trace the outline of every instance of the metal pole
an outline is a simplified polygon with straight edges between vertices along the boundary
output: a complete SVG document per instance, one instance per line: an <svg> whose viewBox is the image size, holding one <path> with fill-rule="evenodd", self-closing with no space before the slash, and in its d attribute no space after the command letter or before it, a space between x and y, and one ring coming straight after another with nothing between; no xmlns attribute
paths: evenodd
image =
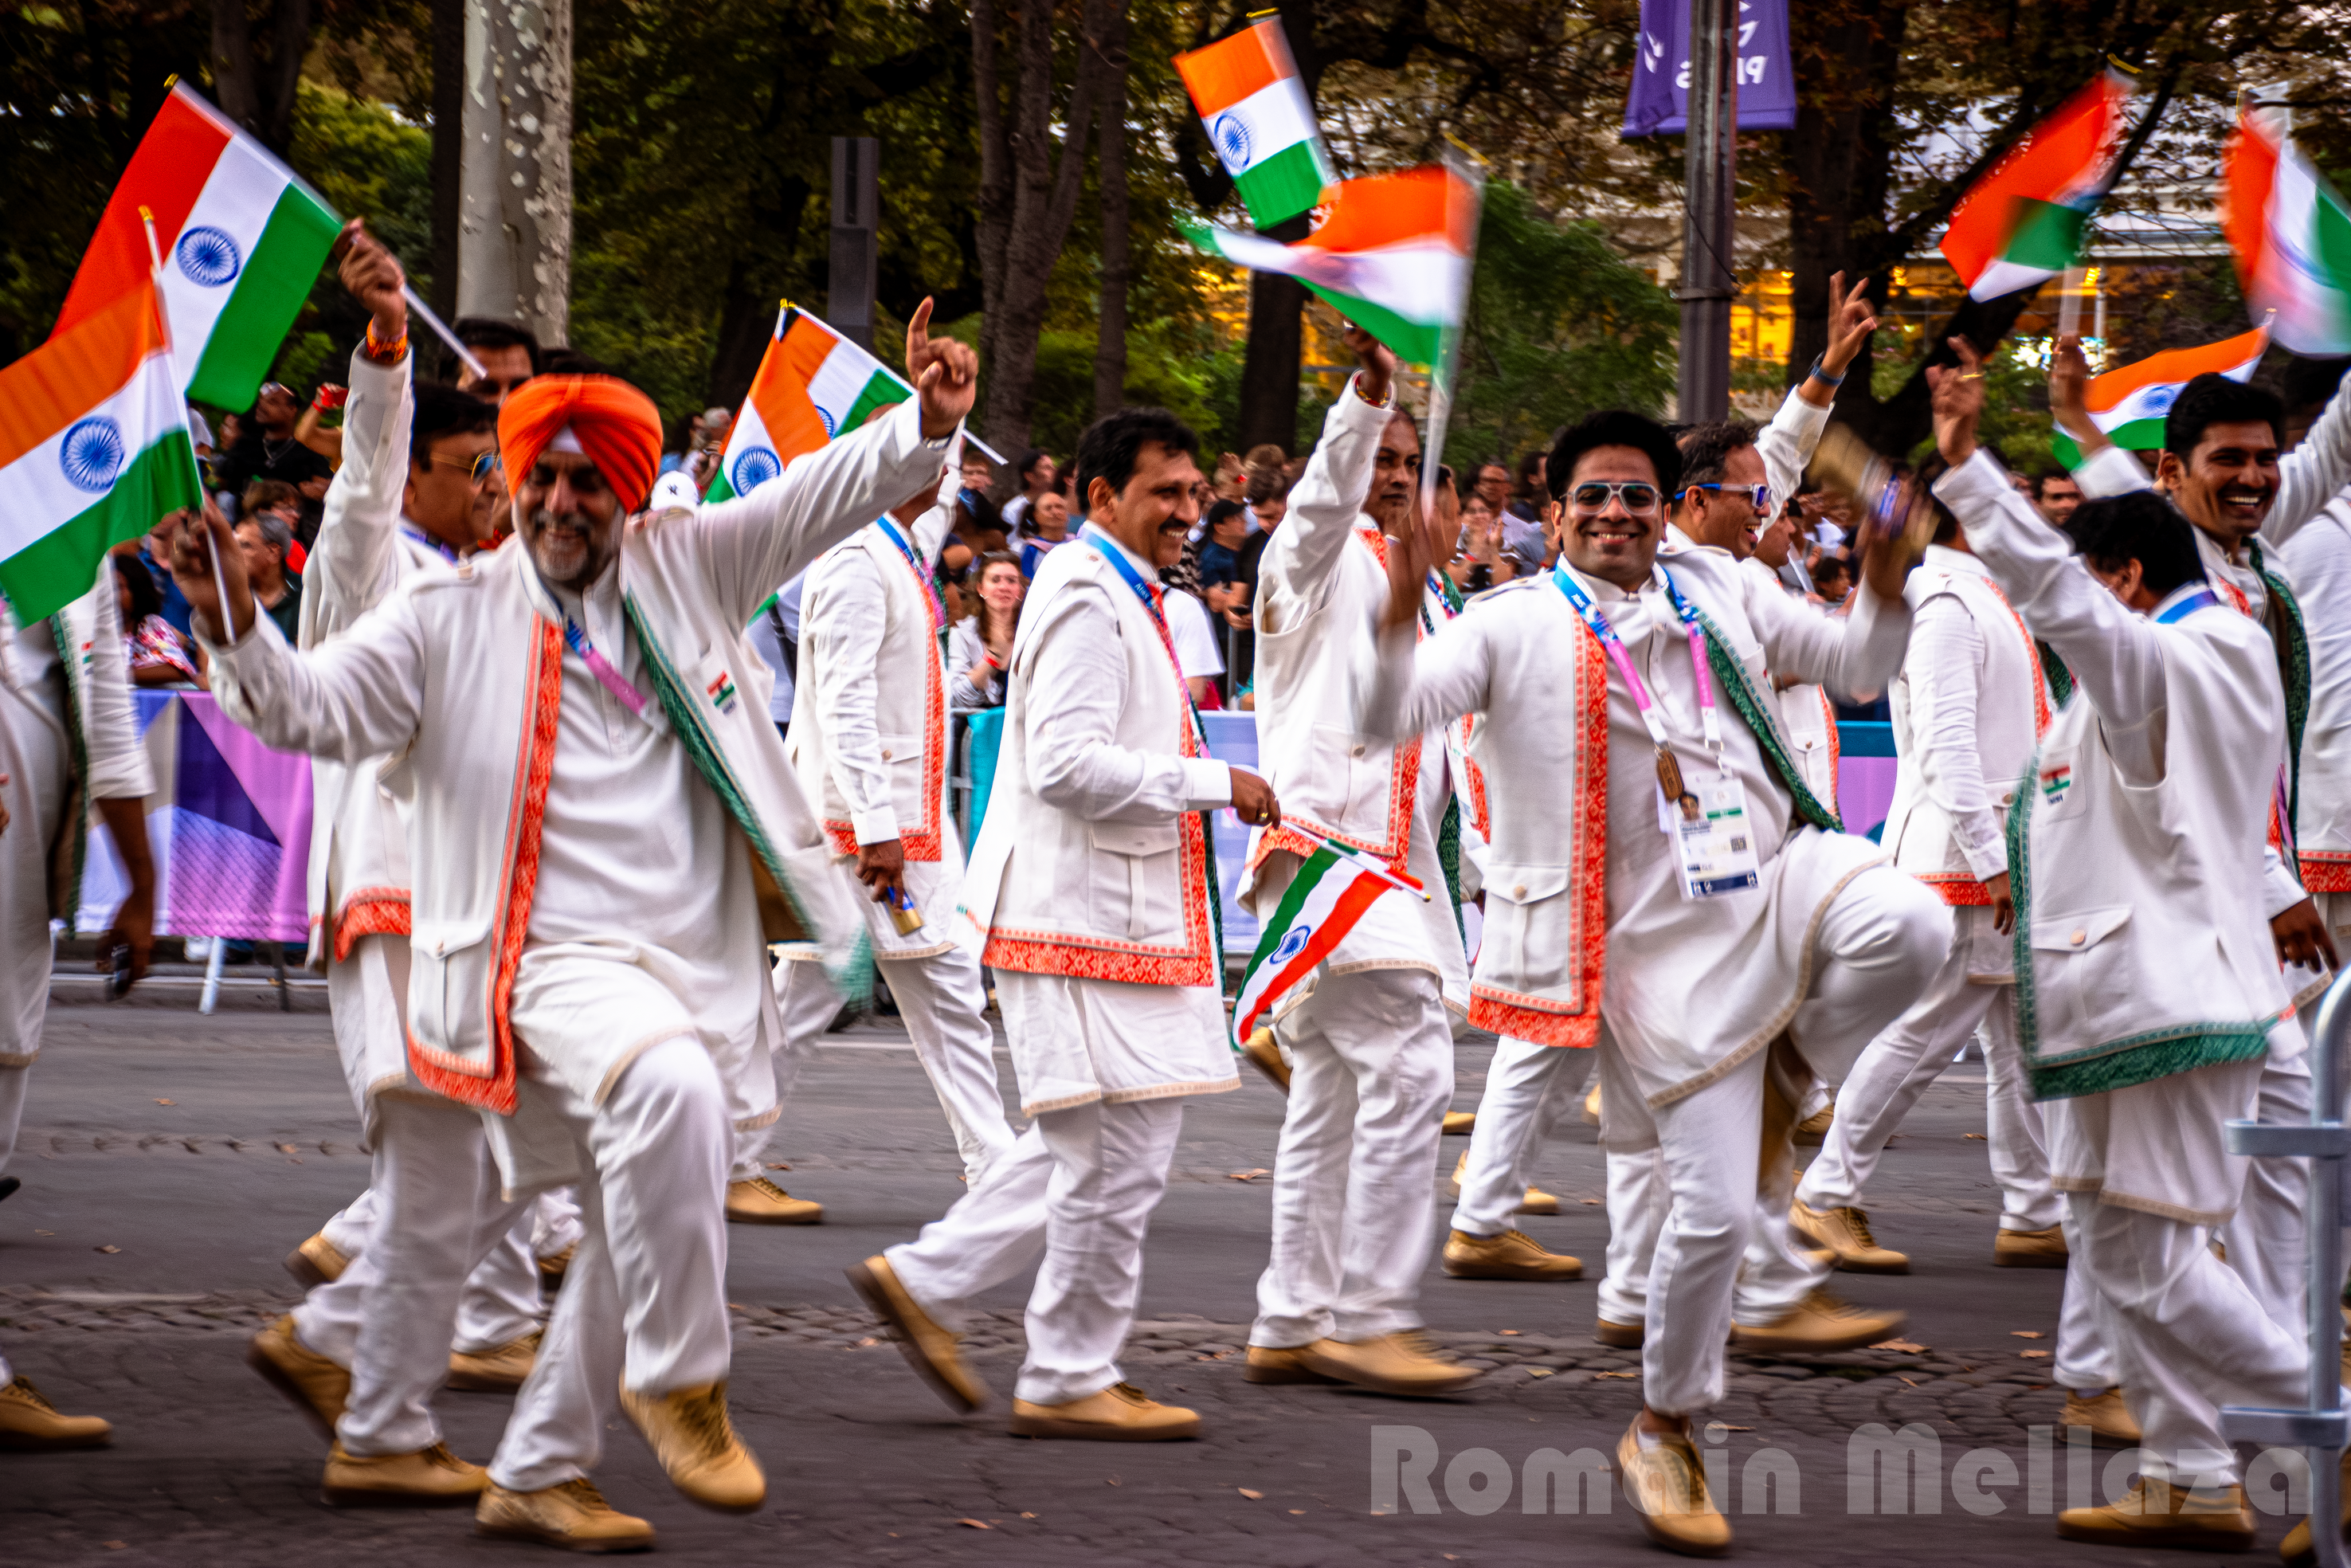
<svg viewBox="0 0 2351 1568"><path fill-rule="evenodd" d="M1730 382L1730 308L1738 288L1733 269L1737 68L1735 55L1738 0L1691 0L1689 86L1687 99L1686 170L1687 207L1682 261L1678 417L1686 423L1720 421L1729 414Z"/></svg>
<svg viewBox="0 0 2351 1568"><path fill-rule="evenodd" d="M2303 1410L2231 1406L2221 1410L2220 1432L2231 1441L2301 1447L2310 1465L2312 1543L2320 1568L2347 1568L2341 1528L2340 1457L2351 1430L2342 1401L2340 1361L2343 1324L2339 1302L2344 1281L2341 1245L2344 1160L2351 1152L2351 1134L2342 1120L2345 1037L2351 1032L2351 972L2335 980L2318 1008L2312 1040L2313 1104L2307 1126L2278 1125L2239 1120L2228 1123L2228 1144L2231 1153L2265 1157L2307 1157L2312 1163L2307 1206L2308 1402Z"/></svg>
<svg viewBox="0 0 2351 1568"><path fill-rule="evenodd" d="M873 345L873 314L876 291L878 201L878 139L834 136L831 140L831 226L826 319L841 334L870 352Z"/></svg>

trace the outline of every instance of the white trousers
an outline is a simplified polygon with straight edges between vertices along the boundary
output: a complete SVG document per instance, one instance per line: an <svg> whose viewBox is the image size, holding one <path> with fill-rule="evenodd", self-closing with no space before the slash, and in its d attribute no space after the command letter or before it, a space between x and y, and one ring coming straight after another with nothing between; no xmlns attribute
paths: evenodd
<svg viewBox="0 0 2351 1568"><path fill-rule="evenodd" d="M384 1095L377 1107L373 1186L377 1221L368 1244L337 1281L311 1291L294 1313L298 1334L308 1348L351 1370L351 1395L337 1433L346 1450L357 1456L412 1453L441 1440L429 1401L446 1377L448 1355L468 1277L486 1258L508 1245L527 1203L504 1199L477 1110ZM528 1309L501 1298L490 1331L510 1339L532 1327L536 1279Z"/></svg>
<svg viewBox="0 0 2351 1568"><path fill-rule="evenodd" d="M1610 1231L1606 1252L1606 1273L1598 1291L1597 1316L1611 1322L1628 1325L1646 1322L1649 1275L1671 1206L1664 1154L1657 1147L1628 1151L1604 1150L1607 1209Z"/></svg>
<svg viewBox="0 0 2351 1568"><path fill-rule="evenodd" d="M2213 1233L2224 1246L2228 1266L2241 1277L2269 1318L2298 1341L2307 1334L2306 1212L2310 1177L2309 1161L2302 1158L2260 1158L2250 1160L2241 1204L2231 1219ZM2260 1078L2256 1116L2264 1123L2305 1124L2310 1120L2313 1095L2308 1051L2283 1061L2266 1060Z"/></svg>
<svg viewBox="0 0 2351 1568"><path fill-rule="evenodd" d="M1358 1342L1421 1326L1414 1303L1431 1245L1434 1195L1431 1183L1453 1071L1451 1029L1437 976L1425 970L1393 968L1317 975L1314 992L1277 1026L1290 1044L1292 1076L1275 1164L1270 1255L1258 1286L1259 1312L1249 1343L1277 1348L1299 1347L1324 1338Z"/></svg>
<svg viewBox="0 0 2351 1568"><path fill-rule="evenodd" d="M1546 1141L1561 1120L1578 1102L1594 1068L1593 1052L1552 1047L1505 1036L1499 1040L1488 1071L1450 1228L1468 1235L1491 1238L1513 1228L1514 1218Z"/></svg>
<svg viewBox="0 0 2351 1568"><path fill-rule="evenodd" d="M2069 1252L2053 1363L2053 1379L2061 1386L2079 1394L2095 1395L2117 1385L2118 1375L2106 1320L2107 1312L2092 1281L2091 1269L2079 1261L2083 1246L2073 1206L2068 1202L2061 1223Z"/></svg>
<svg viewBox="0 0 2351 1568"><path fill-rule="evenodd" d="M1141 1252L1150 1214L1163 1197L1183 1119L1181 1097L1109 1103L1100 1102L1040 1113L1006 1153L989 1163L964 1197L915 1239L885 1253L893 1271L924 1309L950 1329L964 1322L971 1297L1014 1276L1044 1251L1026 1314L1028 1354L1015 1388L1017 1398L1049 1406L1081 1399L1123 1380L1115 1360L1133 1321L1141 1274Z"/></svg>
<svg viewBox="0 0 2351 1568"><path fill-rule="evenodd" d="M1688 1415L1719 1402L1723 1393L1724 1350L1740 1266L1757 1229L1761 1132L1767 1052L1759 1051L1710 1083L1649 1111L1656 1126L1671 1204L1649 1273L1644 1367L1646 1401L1661 1416ZM1944 906L1917 881L1884 864L1855 874L1823 913L1813 944L1813 978L1789 1026L1791 1039L1808 1060L1849 1063L1931 980L1949 946L1949 925ZM1601 1050L1613 1058L1619 1050L1604 1030ZM1619 1092L1616 1079L1630 1077L1620 1068L1610 1075L1608 1092Z"/></svg>
<svg viewBox="0 0 2351 1568"><path fill-rule="evenodd" d="M730 1148L726 1092L710 1053L688 1033L647 1047L619 1073L600 1103L590 1103L527 1054L524 1068L547 1092L580 1146L581 1236L532 1373L520 1392L489 1471L497 1484L517 1491L540 1490L587 1475L601 1458L605 1431L619 1420L618 1388L656 1395L726 1380L732 1343L724 1291L726 1253L724 1195Z"/></svg>
<svg viewBox="0 0 2351 1568"><path fill-rule="evenodd" d="M2095 1194L2067 1194L2080 1243L2072 1265L2086 1269L2105 1308L2121 1385L2144 1434L2142 1469L2187 1484L2191 1477L2206 1486L2237 1482L2236 1457L2217 1428L2221 1405L2298 1406L2306 1396L2307 1345L2268 1317L2241 1277L2210 1253L2204 1227L2099 1200Z"/></svg>
<svg viewBox="0 0 2351 1568"><path fill-rule="evenodd" d="M986 995L980 965L972 950L959 944L941 953L917 958L881 958L878 966L954 1134L969 1180L1014 1141L998 1087L992 1031L984 1017ZM778 965L775 978L785 1042L777 1054L778 1103L788 1101L800 1071L842 1005L840 995L815 961L788 961ZM773 1124L739 1134L732 1180L744 1181L758 1176Z"/></svg>
<svg viewBox="0 0 2351 1568"><path fill-rule="evenodd" d="M30 1063L17 1066L0 1066L0 1176L6 1173L18 1142L23 1111L29 1085Z"/></svg>
<svg viewBox="0 0 2351 1568"><path fill-rule="evenodd" d="M524 1203L508 1229L465 1276L450 1348L473 1354L494 1350L541 1326L547 1314L536 1260L576 1244L580 1231L577 1205L568 1189L558 1189ZM352 1263L376 1245L383 1209L373 1184L321 1226L321 1235Z"/></svg>

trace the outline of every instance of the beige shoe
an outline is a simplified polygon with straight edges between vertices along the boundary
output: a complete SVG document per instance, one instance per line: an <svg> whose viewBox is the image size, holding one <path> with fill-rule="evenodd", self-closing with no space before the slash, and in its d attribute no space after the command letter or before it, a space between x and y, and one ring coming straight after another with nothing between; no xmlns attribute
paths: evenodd
<svg viewBox="0 0 2351 1568"><path fill-rule="evenodd" d="M1602 1318L1596 1320L1593 1337L1597 1343L1613 1348L1625 1349L1639 1349L1645 1344L1646 1326L1643 1322L1621 1323Z"/></svg>
<svg viewBox="0 0 2351 1568"><path fill-rule="evenodd" d="M549 1296L559 1291L577 1252L576 1243L556 1253L535 1260L543 1291Z"/></svg>
<svg viewBox="0 0 2351 1568"><path fill-rule="evenodd" d="M486 1469L458 1458L443 1442L413 1453L375 1457L353 1457L338 1441L330 1448L322 1479L322 1498L330 1506L445 1506L474 1503L490 1485Z"/></svg>
<svg viewBox="0 0 2351 1568"><path fill-rule="evenodd" d="M2061 1225L2028 1231L2001 1228L1996 1232L1993 1263L1996 1267L2064 1270L2068 1264L2069 1251Z"/></svg>
<svg viewBox="0 0 2351 1568"><path fill-rule="evenodd" d="M1452 1112L1444 1113L1441 1132L1442 1136L1468 1136L1474 1134L1476 1120L1476 1113Z"/></svg>
<svg viewBox="0 0 2351 1568"><path fill-rule="evenodd" d="M2060 1422L2062 1427L2086 1428L2095 1445L2120 1448L2137 1448L2143 1440L2143 1431L2130 1413L2118 1388L2110 1388L2086 1398L2075 1391L2068 1390Z"/></svg>
<svg viewBox="0 0 2351 1568"><path fill-rule="evenodd" d="M1870 1231L1865 1211L1857 1207L1840 1207L1823 1211L1812 1209L1799 1198L1791 1205L1790 1224L1801 1238L1834 1255L1836 1270L1863 1273L1898 1274L1909 1272L1907 1255L1878 1246Z"/></svg>
<svg viewBox="0 0 2351 1568"><path fill-rule="evenodd" d="M1728 1521L1712 1503L1707 1489L1702 1466L1686 1434L1670 1435L1644 1447L1636 1418L1617 1444L1617 1469L1625 1494L1641 1514L1644 1530L1655 1543L1677 1554L1712 1557L1727 1554L1732 1541Z"/></svg>
<svg viewBox="0 0 2351 1568"><path fill-rule="evenodd" d="M324 1440L334 1442L336 1425L350 1397L350 1375L347 1369L306 1347L296 1334L293 1317L285 1314L248 1341L247 1364L281 1393L316 1427Z"/></svg>
<svg viewBox="0 0 2351 1568"><path fill-rule="evenodd" d="M2279 1552L2285 1568L2313 1568L2316 1562L2309 1519L2298 1521L2281 1542ZM2351 1452L2346 1452L2341 1462L2343 1507L2342 1537L2347 1544L2351 1544Z"/></svg>
<svg viewBox="0 0 2351 1568"><path fill-rule="evenodd" d="M1601 1089L1596 1082L1584 1098L1582 1113L1582 1120L1585 1124L1598 1126L1601 1121L1602 1106Z"/></svg>
<svg viewBox="0 0 2351 1568"><path fill-rule="evenodd" d="M1477 1379L1479 1368L1465 1368L1442 1357L1424 1330L1414 1330L1385 1334L1355 1343L1324 1338L1301 1349L1300 1359L1311 1369L1351 1385L1389 1395L1431 1396L1454 1393Z"/></svg>
<svg viewBox="0 0 2351 1568"><path fill-rule="evenodd" d="M110 1440L111 1425L101 1417L64 1416L28 1380L20 1375L0 1388L0 1450L40 1452L106 1447Z"/></svg>
<svg viewBox="0 0 2351 1568"><path fill-rule="evenodd" d="M1874 1345L1896 1335L1907 1319L1903 1312L1864 1312L1820 1290L1814 1290L1774 1322L1761 1327L1734 1326L1730 1344L1740 1353L1792 1353L1824 1354Z"/></svg>
<svg viewBox="0 0 2351 1568"><path fill-rule="evenodd" d="M989 1389L965 1364L959 1350L960 1335L937 1325L899 1281L883 1256L876 1255L847 1270L849 1281L887 1329L914 1371L956 1410L967 1413L981 1409L989 1400Z"/></svg>
<svg viewBox="0 0 2351 1568"><path fill-rule="evenodd" d="M652 1550L656 1534L648 1521L621 1513L610 1507L591 1481L582 1478L537 1491L516 1492L490 1483L482 1493L476 1510L476 1533L488 1537L518 1540L583 1552L627 1552Z"/></svg>
<svg viewBox="0 0 2351 1568"><path fill-rule="evenodd" d="M1819 1146L1823 1145L1826 1135L1834 1122L1834 1099L1819 1111L1797 1123L1792 1130L1792 1142L1798 1146Z"/></svg>
<svg viewBox="0 0 2351 1568"><path fill-rule="evenodd" d="M1558 1197L1531 1185L1527 1187L1522 1202L1515 1208L1514 1213L1541 1216L1555 1216L1561 1211ZM1469 1154L1465 1150L1458 1159L1449 1184L1450 1195L1458 1199L1461 1196L1463 1179L1466 1175Z"/></svg>
<svg viewBox="0 0 2351 1568"><path fill-rule="evenodd" d="M1301 1356L1301 1347L1271 1347L1251 1344L1248 1348L1244 1382L1261 1385L1334 1385L1341 1381L1307 1367Z"/></svg>
<svg viewBox="0 0 2351 1568"><path fill-rule="evenodd" d="M1159 1404L1132 1385L1122 1383L1091 1396L1060 1405L1046 1406L1015 1398L1009 1429L1012 1435L1033 1437L1133 1442L1182 1440L1196 1437L1200 1423L1196 1413L1189 1409Z"/></svg>
<svg viewBox="0 0 2351 1568"><path fill-rule="evenodd" d="M758 1509L766 1500L767 1488L762 1466L734 1433L728 1415L725 1380L657 1395L637 1393L622 1385L621 1404L678 1490L691 1500L721 1511L746 1512Z"/></svg>
<svg viewBox="0 0 2351 1568"><path fill-rule="evenodd" d="M1291 1076L1290 1068L1281 1056L1271 1030L1268 1028L1259 1028L1254 1031L1240 1053L1285 1095L1289 1094Z"/></svg>
<svg viewBox="0 0 2351 1568"><path fill-rule="evenodd" d="M535 1330L504 1344L481 1353L451 1352L445 1386L452 1390L509 1393L518 1390L532 1370L543 1331Z"/></svg>
<svg viewBox="0 0 2351 1568"><path fill-rule="evenodd" d="M2066 1509L2058 1515L2057 1531L2060 1538L2111 1545L2142 1548L2173 1547L2240 1552L2255 1545L2256 1523L2241 1486L2204 1488L2192 1491L2141 1478L2117 1502L2099 1507Z"/></svg>
<svg viewBox="0 0 2351 1568"><path fill-rule="evenodd" d="M823 1208L818 1202L795 1198L769 1179L763 1176L727 1184L725 1212L728 1223L765 1225L813 1225L821 1223Z"/></svg>
<svg viewBox="0 0 2351 1568"><path fill-rule="evenodd" d="M283 1266L303 1287L306 1291L337 1281L349 1267L350 1260L329 1242L321 1232L311 1236L283 1260Z"/></svg>
<svg viewBox="0 0 2351 1568"><path fill-rule="evenodd" d="M1458 1229L1451 1230L1442 1254L1443 1273L1455 1278L1552 1281L1581 1278L1582 1261L1572 1256L1550 1252L1515 1228L1491 1237L1474 1236Z"/></svg>

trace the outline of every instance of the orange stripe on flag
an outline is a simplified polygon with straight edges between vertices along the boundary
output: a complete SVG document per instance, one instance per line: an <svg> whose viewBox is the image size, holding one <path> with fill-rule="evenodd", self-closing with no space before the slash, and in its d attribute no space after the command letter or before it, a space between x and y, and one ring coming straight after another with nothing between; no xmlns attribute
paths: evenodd
<svg viewBox="0 0 2351 1568"><path fill-rule="evenodd" d="M2075 179L2096 167L2116 125L2120 92L2108 73L2102 73L2036 125L1970 189L1951 216L1940 250L1963 277L1971 280L1999 256L2011 237L2012 205L2018 197L2053 203L2067 193Z"/></svg>
<svg viewBox="0 0 2351 1568"><path fill-rule="evenodd" d="M1322 219L1303 243L1323 250L1343 254L1374 250L1409 242L1445 243L1457 251L1467 252L1477 198L1466 183L1455 179L1440 165L1430 165L1394 173L1346 181L1327 190Z"/></svg>
<svg viewBox="0 0 2351 1568"><path fill-rule="evenodd" d="M165 340L151 285L127 292L0 371L0 467L5 467L52 438L121 390Z"/></svg>
<svg viewBox="0 0 2351 1568"><path fill-rule="evenodd" d="M2261 269L2267 240L2267 217L2279 157L2279 147L2249 114L2243 114L2225 150L2223 184L2223 230L2233 254L2241 287L2249 290Z"/></svg>
<svg viewBox="0 0 2351 1568"><path fill-rule="evenodd" d="M167 256L213 170L230 143L232 131L183 83L168 96L122 174L95 231L51 332L53 337L86 319L120 295L148 284L152 271L150 251L139 208L142 204L152 211L159 246Z"/></svg>
<svg viewBox="0 0 2351 1568"><path fill-rule="evenodd" d="M1175 62L1202 118L1207 119L1283 78L1298 75L1277 22L1270 19L1210 46L1175 57Z"/></svg>
<svg viewBox="0 0 2351 1568"><path fill-rule="evenodd" d="M832 347L833 338L802 319L796 319L779 346L782 351L767 355L751 393L780 463L787 465L798 455L823 447L831 440L825 423L806 390L815 371Z"/></svg>
<svg viewBox="0 0 2351 1568"><path fill-rule="evenodd" d="M2224 373L2261 355L2267 344L2267 328L2257 329L2215 343L2162 352L2093 379L2085 390L2085 403L2088 413L2104 413L2116 406L2130 394L2148 385L2184 382L2200 373Z"/></svg>

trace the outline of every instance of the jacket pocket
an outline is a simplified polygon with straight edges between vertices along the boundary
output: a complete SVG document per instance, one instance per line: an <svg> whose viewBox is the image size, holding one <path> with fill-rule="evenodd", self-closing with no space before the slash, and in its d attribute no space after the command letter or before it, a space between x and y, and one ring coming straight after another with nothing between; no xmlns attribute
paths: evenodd
<svg viewBox="0 0 2351 1568"><path fill-rule="evenodd" d="M878 735L879 754L884 768L891 807L897 819L902 834L920 831L925 820L924 781L925 778L923 743L920 736L883 734Z"/></svg>
<svg viewBox="0 0 2351 1568"><path fill-rule="evenodd" d="M2128 922L2130 909L2124 905L2068 914L2044 915L2031 924L2030 943L2033 956L2032 985L2039 1032L2047 1045L2065 1049L2098 1043L2091 1026L2109 999L2129 998L2138 991L2128 973L2128 944L2109 940Z"/></svg>
<svg viewBox="0 0 2351 1568"><path fill-rule="evenodd" d="M414 919L412 928L412 974L409 997L410 1030L427 1046L444 1051L462 1051L481 1043L486 1027L485 1003L493 977L494 951L488 938L495 922L487 917L458 920Z"/></svg>
<svg viewBox="0 0 2351 1568"><path fill-rule="evenodd" d="M1177 859L1181 840L1176 821L1146 824L1095 823L1090 827L1090 842L1097 856L1088 878L1088 928L1096 935L1125 937L1130 940L1171 940L1181 933L1181 877Z"/></svg>
<svg viewBox="0 0 2351 1568"><path fill-rule="evenodd" d="M1574 982L1572 912L1562 901L1570 884L1570 869L1563 865L1514 863L1489 860L1484 870L1485 911L1478 979L1497 988L1546 997L1559 996Z"/></svg>
<svg viewBox="0 0 2351 1568"><path fill-rule="evenodd" d="M1392 756L1385 745L1337 726L1316 724L1311 733L1312 789L1337 803L1334 818L1328 825L1352 837L1374 842L1384 842L1387 824L1387 793Z"/></svg>

